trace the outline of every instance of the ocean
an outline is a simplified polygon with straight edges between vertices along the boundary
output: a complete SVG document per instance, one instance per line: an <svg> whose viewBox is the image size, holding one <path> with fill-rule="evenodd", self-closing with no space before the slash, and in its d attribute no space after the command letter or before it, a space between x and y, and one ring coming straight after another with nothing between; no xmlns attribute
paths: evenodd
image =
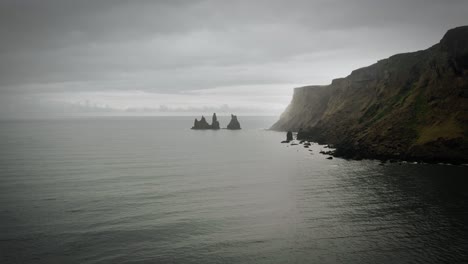
<svg viewBox="0 0 468 264"><path fill-rule="evenodd" d="M400 163L383 164L370 160L355 161L336 158L330 160L319 152L326 147L314 144L308 149L300 145L280 144L287 134L265 130L277 119L273 117L238 117L243 130L191 131L194 117L98 117L0 121L0 263L301 263L468 263L468 167L458 166ZM219 117L222 128L227 125L230 117Z"/></svg>

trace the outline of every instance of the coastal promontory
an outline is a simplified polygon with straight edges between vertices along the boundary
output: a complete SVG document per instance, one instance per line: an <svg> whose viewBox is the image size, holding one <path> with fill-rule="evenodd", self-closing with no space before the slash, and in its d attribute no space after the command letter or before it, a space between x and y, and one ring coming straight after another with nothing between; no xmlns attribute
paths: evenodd
<svg viewBox="0 0 468 264"><path fill-rule="evenodd" d="M350 158L366 158L393 159L435 162L468 163L468 25L449 30L439 43L425 50L395 55L371 65L354 71L347 77L333 80L329 86L308 86L295 89L292 101L280 118L270 129L281 131L301 131L297 134L298 139L306 139L326 144L332 144L337 148L335 155Z"/></svg>

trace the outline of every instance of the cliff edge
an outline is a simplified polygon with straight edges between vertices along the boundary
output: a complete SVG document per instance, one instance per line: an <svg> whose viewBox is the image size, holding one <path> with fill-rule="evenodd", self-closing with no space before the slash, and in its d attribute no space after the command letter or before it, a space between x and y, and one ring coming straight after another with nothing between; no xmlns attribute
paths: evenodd
<svg viewBox="0 0 468 264"><path fill-rule="evenodd" d="M271 129L283 131L300 131L298 137L334 145L337 149L335 155L351 158L399 159L432 162L468 163L468 25L449 30L439 43L426 50L395 55L369 66L354 71L347 77L333 80L331 84L326 86L309 86L296 88L291 103Z"/></svg>

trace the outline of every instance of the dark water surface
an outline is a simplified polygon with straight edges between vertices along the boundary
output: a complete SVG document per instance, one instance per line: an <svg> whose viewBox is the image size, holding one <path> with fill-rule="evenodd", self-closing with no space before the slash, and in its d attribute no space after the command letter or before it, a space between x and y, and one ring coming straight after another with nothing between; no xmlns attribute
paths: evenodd
<svg viewBox="0 0 468 264"><path fill-rule="evenodd" d="M468 179L468 167L436 165L392 164L381 166L376 161L348 161L340 159L327 160L319 152L323 147L314 144L311 151L302 147L279 144L286 134L262 130L274 122L274 118L239 117L244 129L240 131L190 131L193 118L167 117L129 118L103 118L15 121L0 121L0 263L455 263L468 262ZM228 123L227 117L220 117L222 126Z"/></svg>

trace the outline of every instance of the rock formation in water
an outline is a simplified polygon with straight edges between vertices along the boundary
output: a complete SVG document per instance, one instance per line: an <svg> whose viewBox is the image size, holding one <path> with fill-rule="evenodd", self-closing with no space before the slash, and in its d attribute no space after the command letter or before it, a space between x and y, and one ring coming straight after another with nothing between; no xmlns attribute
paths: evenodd
<svg viewBox="0 0 468 264"><path fill-rule="evenodd" d="M241 129L240 123L239 122L237 118L237 116L231 114L231 120L229 124L227 125L227 129L233 130L237 130Z"/></svg>
<svg viewBox="0 0 468 264"><path fill-rule="evenodd" d="M220 129L219 120L218 122L217 117L215 113L214 113L212 117L212 124L210 125L206 120L204 116L202 116L199 122L196 118L194 121L194 125L192 128L192 129L199 130L204 130L209 129L216 130Z"/></svg>
<svg viewBox="0 0 468 264"><path fill-rule="evenodd" d="M204 116L202 116L199 122L196 118L195 120L194 123L194 127L193 125L192 129L211 129L211 127L206 120Z"/></svg>
<svg viewBox="0 0 468 264"><path fill-rule="evenodd" d="M219 129L220 129L220 125L218 120L217 119L216 113L213 113L212 119L212 123L211 128L216 130Z"/></svg>
<svg viewBox="0 0 468 264"><path fill-rule="evenodd" d="M284 131L299 131L297 139L309 139L321 143L334 144L336 148L335 155L352 158L365 158L396 159L437 162L468 163L468 25L449 30L440 42L426 50L396 55L380 61L373 65L353 71L348 77L333 80L331 84L326 86L308 86L295 89L292 101L280 118L270 129Z"/></svg>
<svg viewBox="0 0 468 264"><path fill-rule="evenodd" d="M290 143L293 139L293 133L290 131L288 131L286 135L286 140L280 142L283 143ZM300 143L302 144L303 142L301 141Z"/></svg>

